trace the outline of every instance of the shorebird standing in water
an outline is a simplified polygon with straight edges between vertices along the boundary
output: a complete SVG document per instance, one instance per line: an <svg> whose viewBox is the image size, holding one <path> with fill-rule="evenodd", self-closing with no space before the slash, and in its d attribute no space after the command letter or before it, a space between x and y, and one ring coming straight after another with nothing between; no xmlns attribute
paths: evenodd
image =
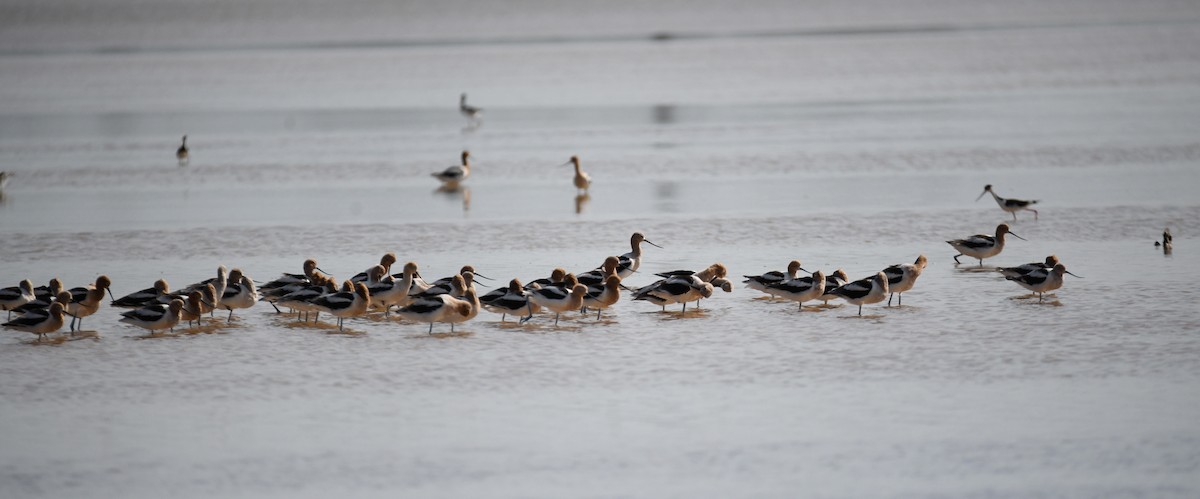
<svg viewBox="0 0 1200 499"><path fill-rule="evenodd" d="M469 151L463 150L461 157L461 165L456 165L448 167L441 172L432 173L431 175L444 183L448 186L457 186L457 184L470 176L470 166L469 161L470 155Z"/></svg>
<svg viewBox="0 0 1200 499"><path fill-rule="evenodd" d="M1024 210L1032 211L1035 215L1035 221L1038 217L1038 211L1030 207L1031 205L1036 204L1038 200L1024 200L1009 198L1003 198L997 195L992 189L992 185L989 184L984 187L984 191L977 197L976 202L986 194L990 193L1001 209L1006 212L1011 213L1013 217L1013 221L1017 221L1016 212Z"/></svg>
<svg viewBox="0 0 1200 499"><path fill-rule="evenodd" d="M186 306L182 299L174 299L166 306L154 304L122 313L122 317L119 322L129 324L149 330L152 334L163 329L172 329L178 324L182 317L182 312Z"/></svg>
<svg viewBox="0 0 1200 499"><path fill-rule="evenodd" d="M584 299L587 293L587 286L580 284L575 284L570 290L556 287L541 288L530 290L527 295L527 307L528 314L519 321L523 324L533 318L533 306L537 305L555 312L555 325L557 327L561 313L574 310L578 310L582 307Z"/></svg>
<svg viewBox="0 0 1200 499"><path fill-rule="evenodd" d="M984 259L997 255L1002 251L1005 243L1005 234L1009 234L1019 239L1025 240L1014 233L1011 233L1008 224L1000 224L996 229L995 236L980 234L974 235L967 238L945 241L960 253L954 257L956 263L961 263L958 258L963 255L978 259L981 267Z"/></svg>
<svg viewBox="0 0 1200 499"><path fill-rule="evenodd" d="M453 297L449 294L441 294L416 298L406 306L397 310L397 314L404 319L416 322L425 322L430 324L428 333L432 335L433 323L438 322L451 323L451 332L454 333L454 324L473 318L478 310L478 299L473 292L468 292L466 300ZM456 276L459 287L465 287L461 277Z"/></svg>
<svg viewBox="0 0 1200 499"><path fill-rule="evenodd" d="M879 272L875 275L846 284L833 290L833 294L842 298L853 305L858 305L858 316L861 317L862 305L881 302L889 294L888 279L884 272Z"/></svg>
<svg viewBox="0 0 1200 499"><path fill-rule="evenodd" d="M470 121L471 125L476 126L481 123L483 111L481 108L475 107L467 104L467 94L463 92L460 96L460 112L464 117Z"/></svg>
<svg viewBox="0 0 1200 499"><path fill-rule="evenodd" d="M822 271L818 270L809 276L788 279L768 285L775 295L798 303L798 311L803 311L803 302L819 298L825 293L826 277Z"/></svg>
<svg viewBox="0 0 1200 499"><path fill-rule="evenodd" d="M570 164L574 164L575 175L573 181L577 191L587 192L590 186L591 178L588 174L581 169L578 156L572 156L569 161L559 166L564 166Z"/></svg>
<svg viewBox="0 0 1200 499"><path fill-rule="evenodd" d="M55 332L61 328L64 322L64 317L65 311L62 304L56 302L51 304L46 315L30 314L18 318L4 323L2 327L15 330L22 331L38 335L38 341L42 340L46 334Z"/></svg>
<svg viewBox="0 0 1200 499"><path fill-rule="evenodd" d="M661 248L662 247L646 239L644 235L640 232L635 232L631 237L631 251L619 256L619 264L617 270L618 275L623 279L625 279L640 267L642 252L640 244L644 242L653 246Z"/></svg>
<svg viewBox="0 0 1200 499"><path fill-rule="evenodd" d="M888 306L891 307L892 295L898 295L898 306L902 305L902 293L911 289L927 265L927 257L921 253L913 264L906 264L892 265L882 271L888 277L889 291Z"/></svg>
<svg viewBox="0 0 1200 499"><path fill-rule="evenodd" d="M8 318L11 319L11 315L12 310L32 301L36 298L32 281L25 279L20 282L18 286L0 289L0 310L9 311Z"/></svg>
<svg viewBox="0 0 1200 499"><path fill-rule="evenodd" d="M78 324L78 330L82 330L82 319L97 312L106 293L112 299L111 287L112 283L111 279L105 275L99 275L93 284L83 287L76 287L69 290L71 297L71 302L66 305L66 313L73 317L70 328L73 332Z"/></svg>
<svg viewBox="0 0 1200 499"><path fill-rule="evenodd" d="M1000 267L995 269L1006 277L1017 277L1028 274L1035 271L1049 269L1060 263L1059 258L1055 255L1051 255L1046 258L1044 262L1032 262L1013 267Z"/></svg>
<svg viewBox="0 0 1200 499"><path fill-rule="evenodd" d="M1043 300L1043 293L1058 289L1062 286L1064 273L1079 277L1066 270L1065 265L1060 263L1055 265L1052 269L1034 271L1024 275L1016 277L1007 277L1006 279L1013 281L1029 290L1038 294L1040 304Z"/></svg>
<svg viewBox="0 0 1200 499"><path fill-rule="evenodd" d="M803 270L800 260L792 260L788 265L786 273L777 270L764 273L760 275L743 275L747 279L742 282L749 288L775 296L778 294L771 286L795 279L797 278L797 272Z"/></svg>
<svg viewBox="0 0 1200 499"><path fill-rule="evenodd" d="M176 154L177 161L179 166L187 166L190 160L189 155L189 151L187 145L186 146L187 135L182 136L182 142L181 146L177 149Z"/></svg>

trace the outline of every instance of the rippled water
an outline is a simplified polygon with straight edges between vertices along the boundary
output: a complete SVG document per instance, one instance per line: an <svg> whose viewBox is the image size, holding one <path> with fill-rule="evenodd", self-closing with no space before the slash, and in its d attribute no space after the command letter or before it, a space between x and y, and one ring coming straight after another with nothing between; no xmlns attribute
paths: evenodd
<svg viewBox="0 0 1200 499"><path fill-rule="evenodd" d="M648 247L634 285L650 282L650 272L725 263L737 276L782 268L793 258L810 270L844 268L856 279L925 253L931 263L901 307L819 308L766 300L742 287L685 312L624 300L602 316L540 316L523 326L486 312L455 331L375 317L312 326L260 306L156 338L117 322L119 310L106 307L84 321L85 333L44 342L7 330L0 341L0 495L5 497L426 496L1194 497L1200 489L1200 314L1195 306L1200 172L1200 11L1188 2L1028 2L1000 9L958 2L788 3L649 5L438 2L429 5L358 2L347 8L259 1L145 6L110 0L102 10L74 3L3 7L0 34L0 169L16 173L0 196L0 285L58 277L75 287L109 274L119 297L164 277L177 286L210 277L222 263L264 282L312 257L336 277L352 276L392 250L433 278L470 264L497 281L540 278L556 266L582 272L625 250L635 230L664 247ZM955 263L945 240L988 231L1011 218L978 192L990 182L1001 195L1040 199L1038 220L1022 212L1006 249L988 265L1019 264L1057 254L1075 275L1043 305L994 273ZM478 156L464 190L443 193L427 174L454 163L463 148ZM577 196L564 161L576 153L596 181L588 196ZM452 105L461 90L486 111L482 127L468 129ZM188 132L192 165L177 168L172 153ZM1171 255L1152 246L1166 226L1177 236Z"/></svg>

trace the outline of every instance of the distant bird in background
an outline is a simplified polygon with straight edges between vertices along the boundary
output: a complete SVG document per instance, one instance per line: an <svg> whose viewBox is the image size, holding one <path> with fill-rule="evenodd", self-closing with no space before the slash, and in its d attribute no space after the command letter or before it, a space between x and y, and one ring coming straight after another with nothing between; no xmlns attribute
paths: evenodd
<svg viewBox="0 0 1200 499"><path fill-rule="evenodd" d="M6 185L11 175L8 172L0 171L0 190L2 190Z"/></svg>
<svg viewBox="0 0 1200 499"><path fill-rule="evenodd" d="M182 136L182 142L181 146L177 149L176 156L179 166L187 166L190 160L189 156L189 152L188 148L186 144L187 139L187 135Z"/></svg>
<svg viewBox="0 0 1200 499"><path fill-rule="evenodd" d="M451 166L440 172L431 173L432 176L450 186L457 186L458 183L470 176L470 166L469 161L470 155L469 151L463 150L461 157L461 165L457 165Z"/></svg>
<svg viewBox="0 0 1200 499"><path fill-rule="evenodd" d="M579 156L572 156L568 161L560 166L565 166L572 163L574 166L575 173L573 181L574 185L577 189L577 194L580 191L586 193L590 187L591 179L590 175L583 171L580 166Z"/></svg>
<svg viewBox="0 0 1200 499"><path fill-rule="evenodd" d="M481 108L475 107L467 104L467 93L462 93L460 97L460 113L473 124L481 123L483 111Z"/></svg>
<svg viewBox="0 0 1200 499"><path fill-rule="evenodd" d="M1017 221L1016 212L1022 210L1032 211L1035 215L1035 221L1038 217L1038 211L1029 206L1037 203L1037 200L1023 200L1008 198L1003 198L997 195L992 189L992 185L989 184L984 187L984 191L977 197L976 201L982 198L984 194L990 193L1001 209L1013 215L1013 220Z"/></svg>
<svg viewBox="0 0 1200 499"><path fill-rule="evenodd" d="M1169 229L1170 228L1165 228L1162 234L1162 242L1155 241L1155 247L1161 247L1165 254L1170 254L1173 249L1173 237ZM2 182L0 182L0 186L2 186Z"/></svg>

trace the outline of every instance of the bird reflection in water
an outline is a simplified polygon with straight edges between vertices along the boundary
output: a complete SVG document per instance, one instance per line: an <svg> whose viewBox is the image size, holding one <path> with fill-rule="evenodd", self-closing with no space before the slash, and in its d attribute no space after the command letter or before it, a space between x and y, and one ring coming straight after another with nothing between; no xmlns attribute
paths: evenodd
<svg viewBox="0 0 1200 499"><path fill-rule="evenodd" d="M449 200L457 200L461 201L462 209L465 214L469 212L471 200L471 195L470 188L457 183L446 183L433 191L433 194L441 196Z"/></svg>
<svg viewBox="0 0 1200 499"><path fill-rule="evenodd" d="M586 191L582 193L575 196L575 212L577 215L582 213L587 204L590 200L590 194Z"/></svg>

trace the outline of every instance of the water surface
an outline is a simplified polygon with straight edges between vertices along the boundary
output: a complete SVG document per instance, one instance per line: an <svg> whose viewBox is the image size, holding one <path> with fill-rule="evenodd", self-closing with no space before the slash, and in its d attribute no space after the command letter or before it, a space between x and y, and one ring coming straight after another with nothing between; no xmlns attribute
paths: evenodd
<svg viewBox="0 0 1200 499"><path fill-rule="evenodd" d="M656 496L1003 497L1195 496L1200 488L1200 322L1195 293L1200 137L1200 11L1187 2L1025 2L995 8L958 2L624 4L441 2L290 5L275 1L142 4L113 0L102 3L13 4L0 22L0 169L16 173L0 198L0 283L58 278L75 287L109 274L119 297L165 276L175 287L212 276L218 265L237 267L264 282L314 256L334 276L350 277L390 250L437 278L470 263L497 282L542 277L556 266L583 272L626 250L632 231L654 240L630 285L646 284L654 272L724 262L736 276L778 269L799 258L809 270L843 268L857 279L925 253L931 263L902 306L804 308L740 288L679 312L625 299L602 316L536 317L524 327L486 312L455 331L375 317L348 321L348 329L300 323L263 305L157 338L117 322L119 311L106 307L84 321L85 334L39 343L17 331L0 334L0 495L7 497L320 497L349 492L356 496ZM1020 236L987 265L1015 265L1057 254L1076 275L1043 304L994 273L955 263L946 240L989 231L1007 220ZM472 176L459 191L443 192L427 174L455 163L464 148L476 155ZM1015 222L979 191L990 182L1001 195L1041 200L1037 221L1026 211ZM596 182L586 197L573 191L565 161L577 153ZM485 112L482 126L468 127L453 105L464 90ZM180 169L171 154L186 132L193 161ZM1177 235L1169 256L1152 245L1166 226Z"/></svg>

